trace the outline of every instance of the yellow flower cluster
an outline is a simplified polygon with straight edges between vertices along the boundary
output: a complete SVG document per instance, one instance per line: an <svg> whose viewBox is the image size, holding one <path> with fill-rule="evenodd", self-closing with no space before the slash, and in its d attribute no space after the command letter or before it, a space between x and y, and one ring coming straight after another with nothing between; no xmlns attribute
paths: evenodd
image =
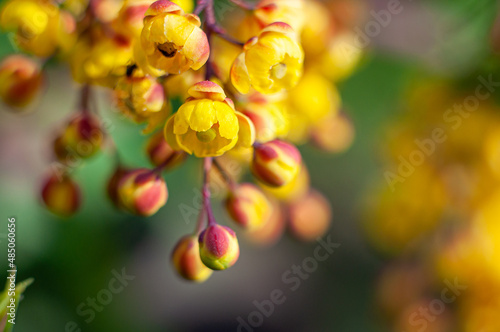
<svg viewBox="0 0 500 332"><path fill-rule="evenodd" d="M210 202L210 175L220 176L228 188L225 206L230 215L256 242L271 243L280 237L284 230L286 209L291 233L301 240L313 240L327 231L331 215L330 206L323 196L310 188L308 174L299 151L293 144L311 142L326 151L341 152L351 145L354 135L353 125L341 108L341 98L335 84L352 73L361 56L360 49L347 59L337 45L345 41L350 29L343 21L331 20L332 10L317 0L263 0L252 3L244 0L234 0L234 15L226 15L222 21L217 21L215 0L189 0L68 0L61 3L49 0L10 0L2 7L0 25L15 36L15 41L22 50L41 59L40 64L27 57L14 57L0 65L0 96L12 106L19 107L30 103L41 89L43 65L49 61L65 62L69 65L73 79L82 86L80 103L76 114L65 126L54 144L55 158L65 167L73 167L80 158L89 159L101 150L119 144L105 144L112 139L98 118L92 85L112 89L115 103L121 114L136 123L145 125L143 133L152 135L145 150L155 169L130 168L118 163L107 187L109 197L117 208L142 216L154 215L168 200L168 189L161 172L180 166L189 155L204 159L203 206L200 211L199 226L194 234L183 238L174 251L173 262L182 277L200 282L211 276L211 269L227 269L240 257L236 234L230 229L215 223ZM79 203L78 186L67 173L60 180L52 173L44 189L44 201L49 209L63 215L75 214ZM227 166L234 163L254 175L256 184L238 184ZM71 192L71 199L59 200Z"/></svg>

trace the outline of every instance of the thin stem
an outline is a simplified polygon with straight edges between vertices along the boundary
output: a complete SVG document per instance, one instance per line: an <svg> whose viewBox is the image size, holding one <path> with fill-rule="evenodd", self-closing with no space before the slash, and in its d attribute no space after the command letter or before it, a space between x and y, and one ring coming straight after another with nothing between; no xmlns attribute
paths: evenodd
<svg viewBox="0 0 500 332"><path fill-rule="evenodd" d="M178 157L182 154L185 153L180 151L175 151L169 158L152 170L152 173L157 173L159 176L166 166L167 167L172 160Z"/></svg>
<svg viewBox="0 0 500 332"><path fill-rule="evenodd" d="M210 36L212 32L218 34L219 36L227 41L236 45L242 46L245 44L230 36L226 33L222 27L217 24L214 7L214 0L199 0L197 8L200 14L203 10L205 13L205 20L206 32L208 40L210 40ZM195 9L195 13L197 12Z"/></svg>
<svg viewBox="0 0 500 332"><path fill-rule="evenodd" d="M213 77L211 76L215 76L215 72L213 66L213 62L212 64L211 58L209 58L205 67L205 80L208 81ZM206 33L209 44L211 41L212 33L212 29L208 28L207 29Z"/></svg>
<svg viewBox="0 0 500 332"><path fill-rule="evenodd" d="M85 114L87 114L89 111L89 105L91 93L91 89L89 85L84 85L81 90L80 95L80 103L81 111Z"/></svg>
<svg viewBox="0 0 500 332"><path fill-rule="evenodd" d="M197 5L193 13L198 16L204 11L207 5L207 0L198 0L197 3Z"/></svg>
<svg viewBox="0 0 500 332"><path fill-rule="evenodd" d="M203 229L204 227L205 212L205 208L201 208L199 214L197 224L197 226L195 230L195 235L199 235Z"/></svg>
<svg viewBox="0 0 500 332"><path fill-rule="evenodd" d="M215 33L225 40L229 42L238 46L242 46L245 44L244 43L237 40L226 33L220 26L216 25L208 27Z"/></svg>
<svg viewBox="0 0 500 332"><path fill-rule="evenodd" d="M232 3L245 10L253 10L255 6L242 0L230 0Z"/></svg>
<svg viewBox="0 0 500 332"><path fill-rule="evenodd" d="M215 217L214 217L210 201L209 177L209 173L211 169L212 163L212 157L208 157L204 159L203 177L203 181L202 194L203 198L204 208L207 214L208 220L208 226L216 225Z"/></svg>
<svg viewBox="0 0 500 332"><path fill-rule="evenodd" d="M215 159L214 158L213 164L218 171L221 175L226 183L230 191L234 191L236 188L236 184L234 180L231 177L226 170L224 170L221 164Z"/></svg>

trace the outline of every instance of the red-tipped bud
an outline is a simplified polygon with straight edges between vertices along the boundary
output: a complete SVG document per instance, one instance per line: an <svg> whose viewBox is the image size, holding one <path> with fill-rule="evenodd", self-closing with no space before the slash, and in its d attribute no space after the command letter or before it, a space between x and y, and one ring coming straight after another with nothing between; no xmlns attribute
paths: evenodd
<svg viewBox="0 0 500 332"><path fill-rule="evenodd" d="M203 282L209 278L213 272L213 271L203 264L200 258L199 244L197 236L184 236L176 245L172 254L172 263L181 277L190 281Z"/></svg>
<svg viewBox="0 0 500 332"><path fill-rule="evenodd" d="M326 198L322 196L319 192L312 191L303 198L295 202L289 206L289 222L290 230L295 237L303 241L311 241L315 240L319 237L323 236L330 226L332 214L330 205Z"/></svg>
<svg viewBox="0 0 500 332"><path fill-rule="evenodd" d="M272 208L268 200L261 190L255 185L249 183L245 183L238 186L234 191L230 192L226 200L226 207L229 214L236 223L248 230L253 230L261 228L270 217Z"/></svg>
<svg viewBox="0 0 500 332"><path fill-rule="evenodd" d="M57 157L62 163L69 164L79 158L84 159L89 158L96 154L100 149L104 139L104 135L102 131L98 120L93 116L89 114L80 114L72 119L64 129L61 135L57 137L54 143L54 150Z"/></svg>
<svg viewBox="0 0 500 332"><path fill-rule="evenodd" d="M118 187L118 193L121 205L130 212L137 215L146 216L150 216L154 214L162 207L166 204L168 196L167 186L164 180L161 176L150 170L146 169L140 169L131 171L121 178Z"/></svg>
<svg viewBox="0 0 500 332"><path fill-rule="evenodd" d="M130 171L125 168L118 166L115 170L111 177L108 181L106 189L109 198L116 207L120 208L122 207L118 191L118 187L121 180L121 179Z"/></svg>
<svg viewBox="0 0 500 332"><path fill-rule="evenodd" d="M81 199L80 191L78 185L70 178L66 175L59 177L55 174L53 174L46 179L42 187L42 194L41 194L43 202L49 211L57 215L65 217L68 217L74 214L79 208Z"/></svg>
<svg viewBox="0 0 500 332"><path fill-rule="evenodd" d="M157 166L164 165L164 170L168 170L174 168L184 162L187 158L187 154L183 151L177 151L172 148L165 139L162 130L152 136L149 140L146 147L146 151L150 161L153 165Z"/></svg>
<svg viewBox="0 0 500 332"><path fill-rule="evenodd" d="M216 225L211 225L202 232L199 237L200 257L203 263L212 270L224 270L235 264L239 256L239 244L235 232L226 226Z"/></svg>
<svg viewBox="0 0 500 332"><path fill-rule="evenodd" d="M2 98L5 103L12 107L21 108L27 106L39 93L42 85L43 79L40 67L30 59L24 56L18 55L13 55L4 59L0 65L0 98Z"/></svg>
<svg viewBox="0 0 500 332"><path fill-rule="evenodd" d="M279 187L287 184L294 180L299 172L301 164L301 154L295 146L280 140L275 140L273 141L258 145L255 148L254 158L251 166L252 172L258 180L269 186L275 187Z"/></svg>

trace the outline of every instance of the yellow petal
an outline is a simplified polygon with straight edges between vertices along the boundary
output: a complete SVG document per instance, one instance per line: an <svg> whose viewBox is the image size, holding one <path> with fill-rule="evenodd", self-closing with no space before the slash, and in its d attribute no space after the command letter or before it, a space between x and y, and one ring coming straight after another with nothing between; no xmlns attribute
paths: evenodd
<svg viewBox="0 0 500 332"><path fill-rule="evenodd" d="M241 53L236 59L232 66L230 74L232 83L235 88L239 92L243 94L247 94L250 90L251 85L250 80L249 74L245 62L245 53Z"/></svg>
<svg viewBox="0 0 500 332"><path fill-rule="evenodd" d="M194 111L191 113L189 123L192 130L199 132L208 131L217 121L216 113L213 100L207 99L202 99L200 100L196 100Z"/></svg>
<svg viewBox="0 0 500 332"><path fill-rule="evenodd" d="M174 133L174 121L175 115L174 113L167 121L165 125L164 132L164 134L165 138L171 147L175 150L179 150L181 149L178 144L176 135Z"/></svg>
<svg viewBox="0 0 500 332"><path fill-rule="evenodd" d="M228 139L233 139L237 137L239 129L238 118L237 118L234 110L227 104L223 102L215 102L213 103L216 113L217 120L219 124L219 131L221 136Z"/></svg>
<svg viewBox="0 0 500 332"><path fill-rule="evenodd" d="M238 140L238 147L250 147L254 144L256 136L255 128L251 120L246 116L239 112L236 112L236 117L237 115L239 125Z"/></svg>

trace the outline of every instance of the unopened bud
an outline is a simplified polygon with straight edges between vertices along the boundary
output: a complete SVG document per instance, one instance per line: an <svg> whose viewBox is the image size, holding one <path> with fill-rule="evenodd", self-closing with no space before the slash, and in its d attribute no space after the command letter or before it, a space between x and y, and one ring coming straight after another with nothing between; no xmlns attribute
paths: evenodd
<svg viewBox="0 0 500 332"><path fill-rule="evenodd" d="M224 270L235 264L239 256L239 244L235 232L226 226L216 225L211 225L204 230L199 236L200 256L203 263L212 270Z"/></svg>
<svg viewBox="0 0 500 332"><path fill-rule="evenodd" d="M303 241L312 241L324 235L330 226L332 214L330 205L326 198L316 191L311 191L307 196L295 202L289 206L289 222L290 230L294 236Z"/></svg>
<svg viewBox="0 0 500 332"><path fill-rule="evenodd" d="M80 191L78 185L70 178L66 175L59 177L56 173L46 179L42 187L42 199L48 210L57 215L65 217L68 217L74 214L79 208L81 199Z"/></svg>
<svg viewBox="0 0 500 332"><path fill-rule="evenodd" d="M234 191L230 192L226 201L226 207L229 214L236 223L248 230L253 230L262 227L269 217L270 217L272 208L267 198L257 186L249 183L245 183L238 186Z"/></svg>
<svg viewBox="0 0 500 332"><path fill-rule="evenodd" d="M301 157L300 153L296 147L279 139L256 146L255 150L254 158L251 166L252 172L257 179L267 185L274 187L279 187L287 184L295 179L300 170L301 161Z"/></svg>
<svg viewBox="0 0 500 332"><path fill-rule="evenodd" d="M118 186L118 192L122 206L131 213L143 216L150 216L154 214L162 207L166 204L168 196L167 186L163 178L152 171L147 169L140 169L129 172L121 179Z"/></svg>
<svg viewBox="0 0 500 332"><path fill-rule="evenodd" d="M177 243L172 254L172 263L181 277L190 281L203 282L209 278L213 272L213 271L203 264L200 258L199 244L197 236L185 236Z"/></svg>

